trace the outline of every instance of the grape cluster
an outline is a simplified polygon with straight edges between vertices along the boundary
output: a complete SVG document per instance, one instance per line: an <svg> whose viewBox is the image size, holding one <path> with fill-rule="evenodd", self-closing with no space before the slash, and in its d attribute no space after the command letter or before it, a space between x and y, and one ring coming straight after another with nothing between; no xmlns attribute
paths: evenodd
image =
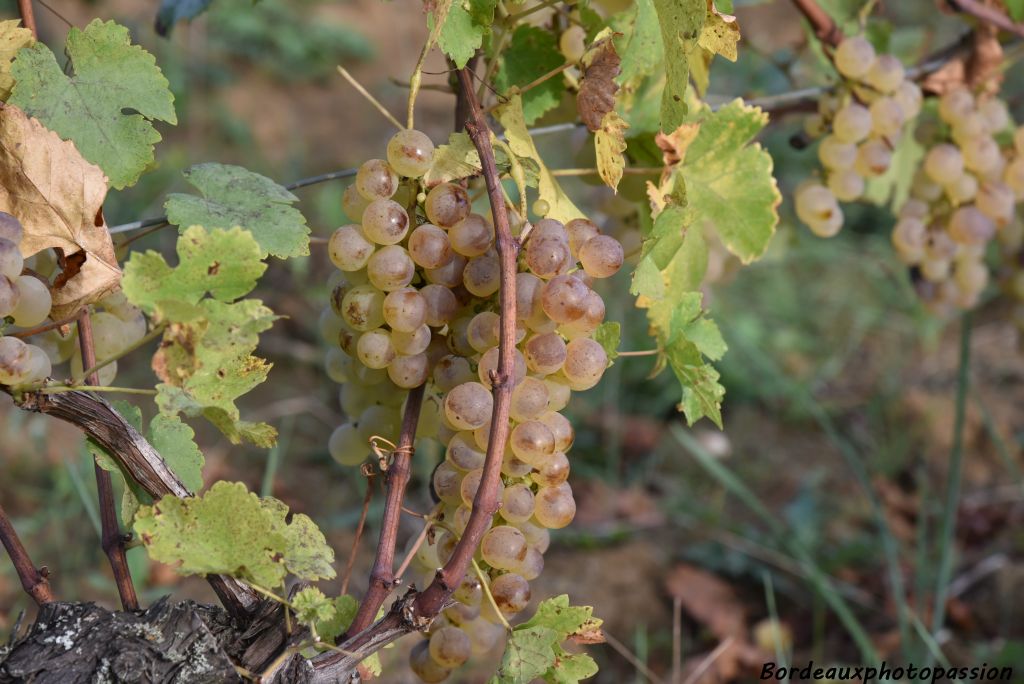
<svg viewBox="0 0 1024 684"><path fill-rule="evenodd" d="M432 474L432 488L438 500L433 532L418 550L412 567L427 583L450 556L467 523L481 477L490 433L493 402L491 383L498 364L500 270L493 225L487 217L474 213L466 190L458 184L440 183L422 194L420 178L430 167L434 146L424 133L408 129L393 136L387 147L387 159L365 161L343 198L344 211L361 222L338 228L328 242L329 257L341 273L334 278L330 309L321 318L321 332L336 343L327 353L327 374L341 384L341 405L350 420L331 434L328 450L340 464L357 465L368 456L368 440L378 436L396 442L406 390L425 384L425 399L416 436L435 439L444 446L445 455ZM499 511L477 554L487 581L486 591L472 570L455 593L456 604L434 623L428 640L412 651L412 667L424 681L439 681L474 652L485 652L501 638L503 619L524 609L530 597L529 582L541 573L550 530L569 525L577 508L567 480L570 466L566 454L574 440L574 430L561 412L573 392L589 389L599 381L609 362L605 350L591 337L606 315L602 298L590 288L594 278L609 278L623 265L623 247L585 218L563 223L546 217L533 224L518 220L514 231L522 243L516 278L517 326L510 432L504 451Z"/></svg>
<svg viewBox="0 0 1024 684"><path fill-rule="evenodd" d="M26 327L36 326L48 317L51 306L51 297L47 285L33 275L22 275L25 265L20 246L23 235L23 227L15 217L5 212L0 212L0 328L5 323ZM44 349L11 336L0 336L0 384L11 386L22 386L40 382L51 374L51 361Z"/></svg>
<svg viewBox="0 0 1024 684"><path fill-rule="evenodd" d="M49 280L57 270L57 260L52 250L44 250L24 260L19 245L23 236L23 228L17 218L0 211L0 322L5 321L18 329L27 329L41 325L49 318L52 306ZM73 377L81 377L83 368L76 323L70 323L63 329L55 328L33 335L31 345L13 336L0 337L0 384L19 386L38 384L52 375L54 366L70 360L70 372ZM116 291L98 302L91 317L97 359L101 360L118 354L145 336L148 323L142 311L129 303L122 292ZM117 362L112 362L99 370L100 384L110 385L117 371Z"/></svg>
<svg viewBox="0 0 1024 684"><path fill-rule="evenodd" d="M819 237L833 237L843 226L843 212L839 202L851 202L864 196L866 180L884 174L890 167L893 150L903 132L904 124L917 116L922 108L922 92L914 82L906 78L902 63L890 54L877 55L870 42L861 35L844 39L835 50L833 61L842 80L834 92L820 99L819 111L805 120L805 133L819 139L817 154L824 171L823 179L809 181L801 185L795 193L795 206L798 217Z"/></svg>
<svg viewBox="0 0 1024 684"><path fill-rule="evenodd" d="M946 92L939 100L938 113L943 125L914 179L910 197L900 209L892 234L892 242L901 261L914 268L917 275L917 289L924 302L939 313L975 307L991 277L985 258L987 244L1003 232L1010 242L1019 230L1003 230L1015 222L1015 204L1024 198L1024 158L1019 155L1024 146L1024 128L1013 134L1015 150L1005 155L995 137L1003 133L1011 133L1013 125L1005 103L996 97L976 98L966 88Z"/></svg>

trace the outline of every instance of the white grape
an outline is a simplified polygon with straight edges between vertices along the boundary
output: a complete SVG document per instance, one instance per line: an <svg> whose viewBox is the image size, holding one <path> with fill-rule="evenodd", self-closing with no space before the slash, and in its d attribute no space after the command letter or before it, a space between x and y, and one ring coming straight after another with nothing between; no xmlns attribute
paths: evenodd
<svg viewBox="0 0 1024 684"><path fill-rule="evenodd" d="M885 94L894 93L904 80L905 70L899 59L891 55L879 55L871 64L864 77L864 81L873 88Z"/></svg>
<svg viewBox="0 0 1024 684"><path fill-rule="evenodd" d="M946 186L958 179L964 173L964 159L959 149L949 144L941 144L932 148L925 157L924 166L925 172L931 180L940 185Z"/></svg>
<svg viewBox="0 0 1024 684"><path fill-rule="evenodd" d="M52 306L52 298L48 286L34 276L24 275L17 278L14 283L18 293L18 304L10 314L13 318L15 325L22 327L31 327L39 325L48 317Z"/></svg>
<svg viewBox="0 0 1024 684"><path fill-rule="evenodd" d="M841 75L852 79L860 79L867 74L875 59L875 50L869 41L862 36L852 36L844 39L837 47L834 54L834 62Z"/></svg>
<svg viewBox="0 0 1024 684"><path fill-rule="evenodd" d="M838 140L849 143L858 143L866 138L872 129L872 117L870 111L862 105L855 103L849 103L837 111L833 123L833 133Z"/></svg>

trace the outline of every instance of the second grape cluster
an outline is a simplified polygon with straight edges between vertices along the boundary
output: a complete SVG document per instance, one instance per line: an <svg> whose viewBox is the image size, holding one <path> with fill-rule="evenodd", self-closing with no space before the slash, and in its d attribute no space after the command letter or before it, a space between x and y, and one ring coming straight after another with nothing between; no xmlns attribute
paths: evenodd
<svg viewBox="0 0 1024 684"><path fill-rule="evenodd" d="M366 161L342 199L346 214L360 221L337 229L329 241L329 256L337 268L330 308L320 321L323 334L333 344L327 358L327 373L341 385L341 405L349 420L330 435L329 452L343 465L360 465L367 457L374 437L396 442L407 390L426 384L417 437L435 439L444 446L444 457L432 474L432 488L438 502L432 514L435 524L411 565L422 587L449 558L466 526L480 482L491 430L493 403L491 383L498 364L500 268L491 218L475 213L465 187L445 182L426 189L421 179L431 165L435 147L424 133L405 129L389 140L386 158ZM624 261L622 245L584 217L564 223L544 217L533 225L513 215L514 233L521 246L515 278L517 307L515 361L508 444L504 445L499 510L476 555L484 583L472 568L455 593L456 603L433 623L428 638L412 651L413 670L426 682L440 681L475 652L486 652L501 640L504 620L524 610L530 598L529 582L541 573L549 530L569 525L577 508L568 481L574 430L560 411L568 404L571 392L589 389L599 381L608 364L607 352L592 336L606 315L604 301L591 287L594 279L615 275Z"/></svg>

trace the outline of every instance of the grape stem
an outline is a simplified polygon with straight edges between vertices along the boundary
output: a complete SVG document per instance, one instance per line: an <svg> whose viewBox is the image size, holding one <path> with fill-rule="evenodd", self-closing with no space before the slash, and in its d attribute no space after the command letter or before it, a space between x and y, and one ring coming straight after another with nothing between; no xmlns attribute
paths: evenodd
<svg viewBox="0 0 1024 684"><path fill-rule="evenodd" d="M816 36L822 44L835 48L843 38L842 32L827 12L818 4L817 0L793 0L794 4L812 26Z"/></svg>
<svg viewBox="0 0 1024 684"><path fill-rule="evenodd" d="M18 6L24 27L31 31L33 38L38 40L38 32L32 4L32 0L18 0Z"/></svg>
<svg viewBox="0 0 1024 684"><path fill-rule="evenodd" d="M70 316L57 321L48 323L26 330L9 333L5 333L5 336L15 337L23 339L71 324L76 322L82 314L80 309Z"/></svg>
<svg viewBox="0 0 1024 684"><path fill-rule="evenodd" d="M0 505L0 540L7 551L18 575L25 592L40 606L54 601L55 597L49 584L48 577L48 572L45 567L39 568L33 563L4 509Z"/></svg>
<svg viewBox="0 0 1024 684"><path fill-rule="evenodd" d="M36 391L40 394L49 395L72 392L86 389L90 392L131 394L153 396L157 396L157 391L144 388L136 388L116 386L88 385L75 384L77 385L55 385L39 387Z"/></svg>
<svg viewBox="0 0 1024 684"><path fill-rule="evenodd" d="M513 632L512 627L498 607L488 584L488 579L484 574L475 559L472 559L472 566L477 577L481 584L482 590L495 613L501 620L502 624L508 632Z"/></svg>
<svg viewBox="0 0 1024 684"><path fill-rule="evenodd" d="M139 604L127 560L124 544L126 540L125 535L121 530L115 506L111 473L100 467L98 461L94 461L94 469L97 486L101 521L101 546L109 561L122 605L125 611L138 610ZM87 385L100 386L99 377L96 371L95 347L90 314L88 308L82 312L78 322L78 334L83 366L90 369L84 375Z"/></svg>
<svg viewBox="0 0 1024 684"><path fill-rule="evenodd" d="M380 608L396 584L394 569L394 559L405 491L410 478L411 460L414 450L414 440L425 388L423 384L409 392L403 417L400 436L385 475L387 490L379 540L371 573L369 587L348 630L351 635L362 631L372 623Z"/></svg>
<svg viewBox="0 0 1024 684"><path fill-rule="evenodd" d="M372 105L391 123L399 130L404 130L405 128L360 82L347 70L343 67L339 65L337 68L340 74Z"/></svg>

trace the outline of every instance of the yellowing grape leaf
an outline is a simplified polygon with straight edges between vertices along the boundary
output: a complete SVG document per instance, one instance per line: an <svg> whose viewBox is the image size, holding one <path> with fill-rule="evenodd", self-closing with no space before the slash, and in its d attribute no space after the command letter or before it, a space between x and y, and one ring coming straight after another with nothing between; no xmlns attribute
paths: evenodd
<svg viewBox="0 0 1024 684"><path fill-rule="evenodd" d="M698 45L712 54L719 54L731 61L735 62L738 58L737 45L740 39L740 26L735 16L721 13L715 6L714 0L707 0L707 12L704 25L698 40Z"/></svg>
<svg viewBox="0 0 1024 684"><path fill-rule="evenodd" d="M63 137L73 141L83 157L98 165L110 179L111 186L118 189L134 184L142 173L154 160L153 145L162 138L150 121L177 122L169 85L151 54L131 42L128 29L115 23L95 19L83 30L71 28L65 50L71 75L66 74L50 49L40 43L19 52L12 68L15 84L10 101Z"/></svg>
<svg viewBox="0 0 1024 684"><path fill-rule="evenodd" d="M251 232L259 245L263 256L268 254L283 258L308 255L310 230L303 215L291 205L299 200L294 194L270 179L239 166L207 163L192 166L184 173L186 180L201 193L202 197L178 193L170 194L165 204L169 221L183 229L193 225L227 229L239 226Z"/></svg>
<svg viewBox="0 0 1024 684"><path fill-rule="evenodd" d="M550 208L546 216L565 223L574 218L585 216L564 192L554 176L550 173L538 151L530 134L523 115L521 96L515 95L496 112L498 118L504 128L509 147L517 157L531 159L538 165L538 188L540 199L547 201Z"/></svg>
<svg viewBox="0 0 1024 684"><path fill-rule="evenodd" d="M277 317L256 299L234 300L250 292L267 266L261 260L261 250L251 234L239 228L208 231L200 226L191 226L178 238L178 266L172 267L157 252L134 253L127 264L123 287L127 299L157 319L169 323L152 365L162 383L157 387L157 403L163 413L205 417L235 443L245 440L264 447L273 445L276 434L272 426L241 421L235 400L265 380L271 365L252 354L259 341L259 334L272 326Z"/></svg>
<svg viewBox="0 0 1024 684"><path fill-rule="evenodd" d="M20 20L15 19L0 21L0 100L7 101L14 83L11 73L11 63L19 50L24 47L31 46L35 42L31 31L21 26Z"/></svg>
<svg viewBox="0 0 1024 684"><path fill-rule="evenodd" d="M101 208L107 192L106 178L99 168L83 159L75 147L14 106L6 104L0 111L0 209L17 217L25 228L20 250L27 257L48 248L59 248L68 256L84 251L85 259L78 272L53 291L53 318L58 319L70 315L82 306L96 301L115 289L120 282L121 274Z"/></svg>
<svg viewBox="0 0 1024 684"><path fill-rule="evenodd" d="M181 575L225 574L267 589L281 587L288 572L307 582L334 577L334 553L315 524L305 515L295 513L287 523L288 508L278 500L270 498L261 499L247 490L243 483L216 482L204 495L186 499L168 496L150 506L141 507L136 517L135 529L153 560L174 565Z"/></svg>
<svg viewBox="0 0 1024 684"><path fill-rule="evenodd" d="M654 0L662 36L665 69L667 80L662 97L661 114L661 131L670 131L682 124L687 113L687 107L684 100L688 79L688 62L689 54L695 47L704 24L706 13L706 0Z"/></svg>
<svg viewBox="0 0 1024 684"><path fill-rule="evenodd" d="M625 139L625 130L630 126L613 110L607 113L602 121L600 130L595 133L595 142L597 166L599 174L605 184L616 191L619 183L622 178L626 164L624 156L627 146Z"/></svg>
<svg viewBox="0 0 1024 684"><path fill-rule="evenodd" d="M569 654L562 649L561 642L584 630L591 632L600 628L601 621L592 618L592 607L570 606L567 594L542 601L535 614L531 619L515 628L509 637L501 663L489 684L528 684L539 677L553 684L574 684L597 673L596 663L586 654Z"/></svg>
<svg viewBox="0 0 1024 684"><path fill-rule="evenodd" d="M717 231L724 245L745 263L760 257L766 249L779 221L778 208L781 202L781 196L774 178L772 157L752 138L767 124L768 116L761 109L748 106L738 99L713 112L707 106L693 115L700 130L685 148L685 158L672 176L685 182L687 205L687 224L709 225Z"/></svg>
<svg viewBox="0 0 1024 684"><path fill-rule="evenodd" d="M240 228L208 230L197 225L186 229L179 238L177 244L178 266L171 267L160 253L153 251L135 252L126 266L123 287L125 294L132 303L159 319L176 310L185 309L197 303L208 294L219 301L232 301L250 292L266 269L266 264L261 261L261 252L251 234Z"/></svg>

